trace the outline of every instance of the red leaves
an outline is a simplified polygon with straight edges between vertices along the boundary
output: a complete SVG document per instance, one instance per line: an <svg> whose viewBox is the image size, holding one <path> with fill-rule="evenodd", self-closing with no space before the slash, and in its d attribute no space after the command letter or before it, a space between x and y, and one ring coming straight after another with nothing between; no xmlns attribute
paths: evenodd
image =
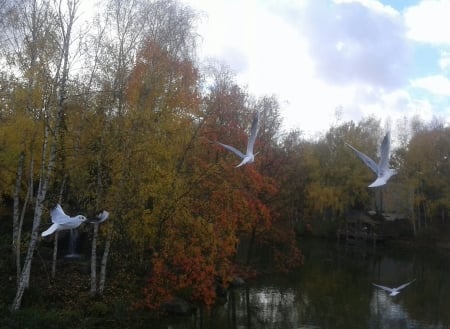
<svg viewBox="0 0 450 329"><path fill-rule="evenodd" d="M194 139L183 157L183 167L174 171L178 184L176 191L181 197L170 205L171 218L158 219L163 227L158 230L157 256L152 259L152 271L144 291L145 303L149 308L156 308L169 297L176 296L210 307L216 301L216 290L218 285L226 286L233 279L235 268L233 263L241 238L266 242L270 240L266 237L273 229L276 216L270 203L278 191L274 179L263 173L260 162L265 161L265 154L257 155L255 163L235 168L240 161L236 156L211 141L219 141L236 146L244 150L247 143L247 130L255 109L248 109L248 100L246 94L236 86L219 84L212 87L213 91L201 116L202 120L195 133L202 137ZM146 61L136 66L135 74L130 81L130 93L134 82L140 89L137 95L145 95L145 85L139 87L143 77L155 73L146 67L151 64ZM148 60L154 57L161 61L159 52L150 45L145 56ZM298 249L282 247L289 252L293 264L301 257L295 253ZM256 140L255 152L260 151L260 141ZM151 215L159 218L154 208ZM265 150L274 143L267 142ZM183 209L173 209L182 204ZM249 268L247 273L256 273ZM248 252L247 262L252 252ZM175 146L167 145L168 149Z"/></svg>
<svg viewBox="0 0 450 329"><path fill-rule="evenodd" d="M173 279L171 281L171 273L168 272L164 263L162 259L158 257L154 257L152 261L152 273L143 291L144 295L144 306L150 309L154 310L158 310L161 304L170 300L172 296L170 290L168 286Z"/></svg>
<svg viewBox="0 0 450 329"><path fill-rule="evenodd" d="M180 222L170 227L170 234L162 251L159 255L152 260L153 267L151 276L144 291L145 299L146 303L149 308L155 308L171 296L176 295L181 296L192 302L198 302L210 307L215 301L216 296L215 289L215 279L218 275L218 268L217 264L220 264L221 253L217 252L218 246L210 225L199 219L195 219L191 221Z"/></svg>

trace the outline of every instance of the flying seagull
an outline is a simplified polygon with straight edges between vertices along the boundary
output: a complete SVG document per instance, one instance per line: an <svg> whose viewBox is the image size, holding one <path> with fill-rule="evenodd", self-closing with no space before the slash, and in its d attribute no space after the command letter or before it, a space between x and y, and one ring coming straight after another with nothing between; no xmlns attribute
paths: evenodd
<svg viewBox="0 0 450 329"><path fill-rule="evenodd" d="M251 128L251 133L248 139L247 146L246 154L244 154L240 151L232 146L218 142L215 142L218 144L239 156L243 160L236 167L236 168L246 164L254 162L254 156L253 151L254 145L259 128L259 118L260 114L257 110L254 117Z"/></svg>
<svg viewBox="0 0 450 329"><path fill-rule="evenodd" d="M390 178L392 176L396 174L396 170L389 168L390 142L390 132L387 132L382 141L380 148L380 159L379 164L376 164L375 161L363 153L359 151L350 145L346 143L347 146L351 148L362 161L377 175L377 179L371 184L367 187L377 187L385 185Z"/></svg>
<svg viewBox="0 0 450 329"><path fill-rule="evenodd" d="M66 230L76 228L81 225L81 224L88 219L82 215L78 215L74 217L71 217L65 214L60 204L57 204L55 208L50 211L51 219L53 223L48 229L40 234L44 237L52 234L57 231Z"/></svg>
<svg viewBox="0 0 450 329"><path fill-rule="evenodd" d="M375 286L384 290L388 292L390 296L395 296L400 293L400 290L406 287L415 281L416 279L413 280L407 283L401 285L395 288L385 287L387 286L378 285L374 283L371 283Z"/></svg>
<svg viewBox="0 0 450 329"><path fill-rule="evenodd" d="M90 223L95 224L99 224L105 221L109 216L109 212L105 210L101 211L103 212L98 213L94 219L88 219L87 221Z"/></svg>

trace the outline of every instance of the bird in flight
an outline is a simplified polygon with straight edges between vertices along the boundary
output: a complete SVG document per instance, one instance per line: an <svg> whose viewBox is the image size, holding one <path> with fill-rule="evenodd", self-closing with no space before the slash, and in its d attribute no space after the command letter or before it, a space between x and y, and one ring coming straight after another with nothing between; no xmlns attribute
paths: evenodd
<svg viewBox="0 0 450 329"><path fill-rule="evenodd" d="M82 215L76 215L78 216L71 217L65 214L60 204L57 204L55 208L53 208L50 212L52 224L46 231L42 232L41 236L45 237L52 234L57 231L66 230L76 228L82 224L82 223L88 219Z"/></svg>
<svg viewBox="0 0 450 329"><path fill-rule="evenodd" d="M229 145L218 142L215 142L218 144L239 156L243 160L236 167L236 168L246 164L254 162L254 156L257 155L253 153L254 145L259 128L259 121L260 113L261 112L257 111L254 116L251 128L251 132L247 144L246 155L234 147Z"/></svg>
<svg viewBox="0 0 450 329"><path fill-rule="evenodd" d="M103 212L98 213L94 219L87 219L88 223L97 224L99 224L105 221L109 216L109 212L105 210L101 211Z"/></svg>
<svg viewBox="0 0 450 329"><path fill-rule="evenodd" d="M380 148L380 160L378 164L368 156L354 148L354 147L346 143L346 145L352 149L356 154L377 176L376 180L367 187L379 187L385 185L390 178L392 176L396 174L396 170L389 168L390 146L390 132L387 132L382 141Z"/></svg>
<svg viewBox="0 0 450 329"><path fill-rule="evenodd" d="M390 296L395 296L400 293L400 290L406 287L415 281L417 279L415 279L411 281L401 285L395 288L392 288L380 285L373 283L371 283L375 286L388 292Z"/></svg>

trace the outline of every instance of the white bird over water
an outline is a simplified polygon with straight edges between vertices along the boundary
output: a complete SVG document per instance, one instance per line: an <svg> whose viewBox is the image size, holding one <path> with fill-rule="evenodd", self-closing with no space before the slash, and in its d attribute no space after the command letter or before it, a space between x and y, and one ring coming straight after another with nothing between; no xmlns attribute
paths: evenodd
<svg viewBox="0 0 450 329"><path fill-rule="evenodd" d="M389 168L390 148L390 132L387 132L382 141L380 148L380 159L379 164L376 164L375 161L363 153L359 151L350 145L346 143L347 146L351 148L362 161L377 175L377 179L371 184L367 187L377 187L385 185L390 178L392 176L396 174L396 170Z"/></svg>
<svg viewBox="0 0 450 329"><path fill-rule="evenodd" d="M65 214L59 203L50 211L51 219L53 223L48 229L40 234L44 237L52 234L57 231L66 230L76 228L82 224L82 223L88 219L82 215L78 215L74 217L71 217Z"/></svg>
<svg viewBox="0 0 450 329"><path fill-rule="evenodd" d="M260 113L261 112L257 111L254 117L251 128L251 133L248 139L247 145L246 154L243 153L232 146L218 142L216 143L231 151L241 158L243 160L236 167L236 168L249 163L253 163L255 154L253 154L254 145L259 128L259 121Z"/></svg>
<svg viewBox="0 0 450 329"><path fill-rule="evenodd" d="M374 283L371 283L375 286L384 290L388 292L390 296L395 296L400 293L400 290L406 287L415 281L416 279L413 280L407 283L401 285L395 288L385 287L387 286L378 285Z"/></svg>

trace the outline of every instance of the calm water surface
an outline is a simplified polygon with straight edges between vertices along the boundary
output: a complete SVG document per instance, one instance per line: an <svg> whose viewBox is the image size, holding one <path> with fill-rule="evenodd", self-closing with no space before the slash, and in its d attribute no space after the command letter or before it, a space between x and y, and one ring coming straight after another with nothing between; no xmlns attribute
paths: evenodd
<svg viewBox="0 0 450 329"><path fill-rule="evenodd" d="M226 305L215 308L210 316L202 316L171 319L150 324L149 328L162 329L212 328L217 329L256 329L287 328L305 329L340 328L344 329L355 328L390 328L395 329L414 328L433 329L450 328L450 258L433 252L421 253L395 247L347 246L327 241L310 241L302 240L300 245L305 256L305 265L293 273L282 275L273 275L258 280L244 287L230 291ZM396 287L415 278L417 280L402 291L399 295L392 297L379 289L372 286L372 282L387 286Z"/></svg>

